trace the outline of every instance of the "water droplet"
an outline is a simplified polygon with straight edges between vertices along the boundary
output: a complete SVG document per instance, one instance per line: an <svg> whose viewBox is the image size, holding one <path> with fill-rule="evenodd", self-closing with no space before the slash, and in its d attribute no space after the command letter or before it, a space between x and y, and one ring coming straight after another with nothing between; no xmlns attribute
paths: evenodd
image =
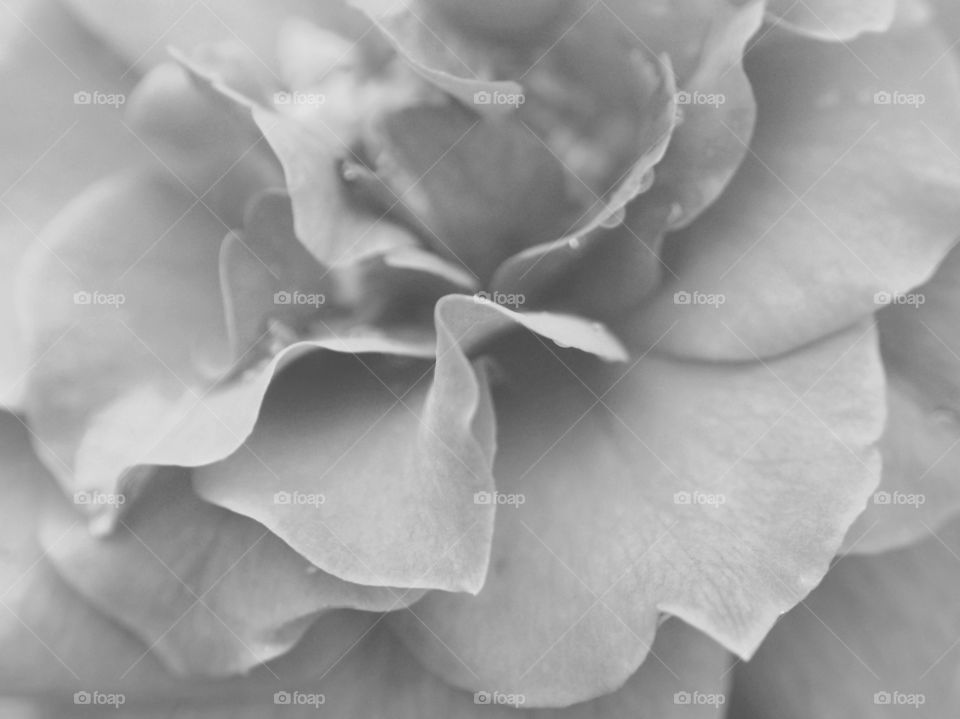
<svg viewBox="0 0 960 719"><path fill-rule="evenodd" d="M117 523L117 514L116 510L110 509L104 509L89 519L87 527L89 532L93 537L100 538L106 537L112 533L116 527Z"/></svg>
<svg viewBox="0 0 960 719"><path fill-rule="evenodd" d="M682 125L685 120L685 113L683 108L678 106L675 113L675 122L677 126Z"/></svg>
<svg viewBox="0 0 960 719"><path fill-rule="evenodd" d="M568 241L568 247L573 250L577 250L580 249L581 243L579 237L571 237Z"/></svg>
<svg viewBox="0 0 960 719"><path fill-rule="evenodd" d="M670 208L667 220L668 224L671 225L678 221L684 214L683 206L678 202L674 202Z"/></svg>

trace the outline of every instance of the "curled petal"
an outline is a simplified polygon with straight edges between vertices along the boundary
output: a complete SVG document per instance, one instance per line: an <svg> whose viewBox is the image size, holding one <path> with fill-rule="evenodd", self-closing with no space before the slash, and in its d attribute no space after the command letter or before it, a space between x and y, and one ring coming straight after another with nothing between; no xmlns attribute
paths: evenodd
<svg viewBox="0 0 960 719"><path fill-rule="evenodd" d="M603 374L579 355L554 350L533 338L497 355L510 379L494 394L499 423L496 475L498 511L489 578L477 597L431 592L408 613L402 611L387 618L422 662L454 684L476 690L492 687L525 694L528 706L562 706L610 692L625 681L645 657L662 613L679 616L742 656L751 656L779 615L800 601L821 580L845 533L879 480L879 459L873 446L883 429L882 375L873 332L862 327L770 364L723 366L684 364L648 356L627 368L611 364Z"/></svg>

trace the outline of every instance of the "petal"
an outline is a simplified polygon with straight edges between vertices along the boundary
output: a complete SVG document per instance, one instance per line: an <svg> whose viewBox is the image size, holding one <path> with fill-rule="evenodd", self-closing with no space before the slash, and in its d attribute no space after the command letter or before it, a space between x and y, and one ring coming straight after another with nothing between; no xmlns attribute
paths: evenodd
<svg viewBox="0 0 960 719"><path fill-rule="evenodd" d="M746 359L777 354L842 328L873 311L876 292L901 293L925 280L953 243L960 220L960 153L960 91L954 66L946 59L933 66L944 47L930 30L900 29L880 39L864 38L847 47L781 37L751 51L747 67L762 110L750 155L722 198L689 229L668 239L663 258L675 274L651 303L643 321L650 342L677 323L661 346L671 351L706 358ZM695 293L723 298L722 305L682 301Z"/></svg>
<svg viewBox="0 0 960 719"><path fill-rule="evenodd" d="M319 571L258 523L201 501L191 490L189 471L173 470L155 478L121 522L122 528L107 538L91 535L79 521L76 512L60 511L48 519L41 534L51 560L62 576L95 606L133 632L172 670L184 676L223 675L245 672L290 650L322 611L345 607L375 611L396 609L419 599L420 593L351 585Z"/></svg>
<svg viewBox="0 0 960 719"><path fill-rule="evenodd" d="M763 16L763 2L755 0L738 6L722 3L705 38L699 62L694 72L680 87L678 106L684 118L679 122L663 160L656 166L656 179L649 193L640 198L638 212L648 211L651 205L660 204L670 207L669 222L670 230L686 226L717 199L728 184L747 153L754 127L756 107L751 86L742 65L745 46L760 27Z"/></svg>
<svg viewBox="0 0 960 719"><path fill-rule="evenodd" d="M797 33L821 40L842 42L868 32L885 32L894 20L897 7L897 0L805 0L801 3L790 0L767 0L767 12L770 19L779 25Z"/></svg>
<svg viewBox="0 0 960 719"><path fill-rule="evenodd" d="M266 399L258 424L245 448L224 461L197 470L193 484L205 499L260 521L321 569L349 581L362 584L439 588L478 592L486 573L494 508L474 501L475 493L490 493L493 421L485 376L476 373L448 330L439 329L435 379L420 364L404 370L345 356L300 364L278 379ZM300 501L300 497L314 497L317 502Z"/></svg>
<svg viewBox="0 0 960 719"><path fill-rule="evenodd" d="M471 46L436 14L427 12L427 7L420 8L423 17L401 2L391 13L369 16L383 36L419 76L477 112L495 118L516 110L517 104L482 103L477 100L478 94L497 94L523 97L523 88L519 83L482 77L464 60L478 54L477 48ZM480 65L479 57L472 65Z"/></svg>
<svg viewBox="0 0 960 719"><path fill-rule="evenodd" d="M960 612L957 605L960 541L960 526L955 522L934 537L910 549L869 557L847 557L839 560L820 587L778 623L753 660L737 668L736 689L731 709L733 715L754 719L822 716L887 718L908 716L944 717L955 715L960 698L956 677L960 666L956 644L960 631Z"/></svg>
<svg viewBox="0 0 960 719"><path fill-rule="evenodd" d="M432 592L413 608L419 621L403 611L387 618L428 667L456 685L480 690L491 686L525 694L528 706L560 706L598 696L621 685L646 656L660 613L676 615L743 656L750 656L781 612L793 606L820 581L844 534L879 479L879 460L871 446L882 431L882 375L873 332L860 328L770 364L688 365L648 356L637 361L620 379L610 366L602 384L578 359L531 340L514 348L515 363L504 368L510 380L495 396L498 418L497 523L487 584L477 597Z"/></svg>
<svg viewBox="0 0 960 719"><path fill-rule="evenodd" d="M57 2L46 0L41 2L9 4L0 7L0 36L4 48L0 54L0 103L7 109L0 120L2 165L0 169L0 288L0 330L5 340L0 344L0 404L19 405L25 388L23 380L29 362L25 339L21 336L13 299L14 277L20 258L60 207L90 182L127 162L140 161L147 155L137 140L123 125L118 105L132 88L134 77L122 77L124 67L98 44ZM112 96L115 103L77 105L74 94L95 92L105 100Z"/></svg>
<svg viewBox="0 0 960 719"><path fill-rule="evenodd" d="M884 363L888 379L888 421L882 444L884 461L883 480L878 491L848 535L847 550L858 552L882 551L906 545L927 536L960 510L960 488L956 480L960 451L960 342L956 328L957 311L960 306L960 250L954 248L929 283L897 298L881 297L884 302L894 302L878 311L878 324Z"/></svg>
<svg viewBox="0 0 960 719"><path fill-rule="evenodd" d="M278 704L272 691L262 690L243 707L228 700L213 708L181 703L176 710L178 719L309 719L317 716L318 711L343 719L367 719L374 716L395 719L419 719L426 714L453 719L574 719L578 718L605 719L634 716L674 719L721 718L724 707L728 660L721 648L681 622L666 623L654 648L655 655L619 691L594 701L559 710L528 710L498 703L507 700L523 701L523 697L506 697L502 691L471 694L453 688L422 668L393 636L381 626L370 632L320 682L281 682L280 702L289 697L290 704ZM110 712L119 719L161 719L169 715L162 712L126 713ZM694 691L698 702L712 702L693 704Z"/></svg>
<svg viewBox="0 0 960 719"><path fill-rule="evenodd" d="M227 40L240 42L263 68L271 70L276 66L275 48L280 27L287 17L294 15L356 35L364 31L363 23L344 11L342 4L309 0L254 0L241 6L228 0L205 0L201 3L190 0L169 0L159 3L148 0L62 0L91 31L104 38L125 61L130 71L141 72L167 59L166 47L173 46L188 52L204 44Z"/></svg>
<svg viewBox="0 0 960 719"><path fill-rule="evenodd" d="M308 127L294 119L261 107L253 107L252 111L255 120L283 165L288 189L292 198L296 235L318 261L325 265L346 265L367 257L415 245L416 241L409 232L374 214L365 215L352 208L348 201L346 185L340 173L341 157L350 153L350 148L323 123Z"/></svg>

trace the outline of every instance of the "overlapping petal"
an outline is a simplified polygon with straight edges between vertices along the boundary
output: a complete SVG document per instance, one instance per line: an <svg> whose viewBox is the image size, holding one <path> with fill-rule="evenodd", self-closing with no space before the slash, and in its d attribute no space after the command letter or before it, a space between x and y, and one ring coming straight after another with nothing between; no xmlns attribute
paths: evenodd
<svg viewBox="0 0 960 719"><path fill-rule="evenodd" d="M489 578L477 597L432 592L414 607L419 621L402 612L389 619L427 666L455 684L476 689L495 687L526 694L528 705L561 706L612 691L626 680L646 655L660 614L677 615L745 657L752 654L779 614L796 604L820 581L843 536L879 480L879 459L873 446L881 432L883 417L882 375L873 331L860 327L768 365L711 366L644 357L631 366L613 365L601 383L577 358L533 340L513 343L514 362L501 358L509 380L494 394L498 417L497 520Z"/></svg>
<svg viewBox="0 0 960 719"><path fill-rule="evenodd" d="M121 527L109 537L92 536L74 512L64 509L51 513L41 533L49 558L61 575L96 607L136 634L172 671L185 676L226 676L242 673L289 651L322 612L345 607L374 611L390 611L416 601L423 592L351 585L318 570L257 522L203 502L193 492L188 471L173 470L155 478L121 522Z"/></svg>
<svg viewBox="0 0 960 719"><path fill-rule="evenodd" d="M728 190L698 222L669 240L663 255L673 274L642 319L653 340L676 321L677 325L662 345L674 352L706 358L744 359L780 353L850 324L876 309L874 298L878 292L901 293L925 280L953 243L960 217L956 196L960 188L960 122L960 87L954 62L940 57L946 48L931 28L900 27L880 39L870 36L845 45L826 45L773 33L748 55L748 68L761 111L751 153ZM683 301L679 292L723 297L722 305Z"/></svg>
<svg viewBox="0 0 960 719"><path fill-rule="evenodd" d="M946 717L955 713L960 700L956 678L960 667L957 650L960 626L957 598L960 528L954 521L931 538L911 548L870 557L847 557L840 560L809 598L780 621L752 661L737 668L735 697L731 708L735 716L747 719L789 719L814 716L869 717L879 719L907 716Z"/></svg>
<svg viewBox="0 0 960 719"><path fill-rule="evenodd" d="M848 536L848 549L858 552L875 552L906 545L927 536L960 510L960 486L957 481L960 441L960 341L956 329L957 310L960 305L960 251L953 249L930 282L899 297L883 298L892 303L877 312L884 365L888 376L888 420L882 444L884 461L883 482Z"/></svg>

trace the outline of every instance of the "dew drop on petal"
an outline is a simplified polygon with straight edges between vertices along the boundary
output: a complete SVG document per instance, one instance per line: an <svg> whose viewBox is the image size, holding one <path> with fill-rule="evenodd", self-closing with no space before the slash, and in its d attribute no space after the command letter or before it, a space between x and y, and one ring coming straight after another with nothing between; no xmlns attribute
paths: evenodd
<svg viewBox="0 0 960 719"><path fill-rule="evenodd" d="M568 247L572 250L576 250L580 249L581 245L580 239L577 237L571 237L568 241Z"/></svg>

